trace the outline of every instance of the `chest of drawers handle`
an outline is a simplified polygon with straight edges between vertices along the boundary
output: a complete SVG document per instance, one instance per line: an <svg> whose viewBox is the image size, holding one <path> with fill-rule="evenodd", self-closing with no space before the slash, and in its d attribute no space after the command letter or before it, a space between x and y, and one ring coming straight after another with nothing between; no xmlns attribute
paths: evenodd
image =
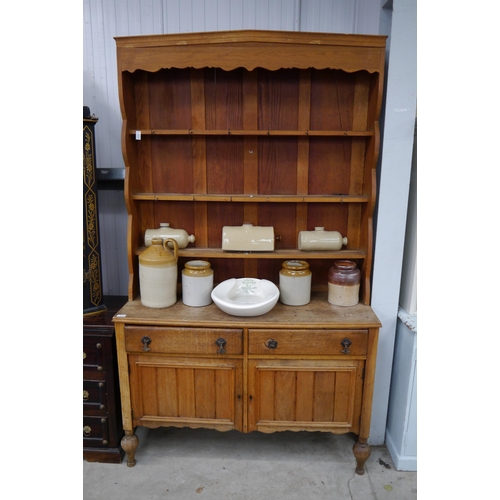
<svg viewBox="0 0 500 500"><path fill-rule="evenodd" d="M278 343L276 340L272 339L268 339L265 343L265 346L270 349L276 349L278 345Z"/></svg>
<svg viewBox="0 0 500 500"><path fill-rule="evenodd" d="M151 338L147 337L149 336L144 336L142 339L143 346L142 350L145 352L147 352L151 350L149 347L149 345L151 342Z"/></svg>
<svg viewBox="0 0 500 500"><path fill-rule="evenodd" d="M346 338L344 338L341 342L343 349L341 352L344 354L350 354L349 347L352 343L350 339Z"/></svg>
<svg viewBox="0 0 500 500"><path fill-rule="evenodd" d="M217 344L219 348L218 350L218 354L223 354L226 352L224 348L226 344L226 340L225 339L221 337L216 340L216 344Z"/></svg>

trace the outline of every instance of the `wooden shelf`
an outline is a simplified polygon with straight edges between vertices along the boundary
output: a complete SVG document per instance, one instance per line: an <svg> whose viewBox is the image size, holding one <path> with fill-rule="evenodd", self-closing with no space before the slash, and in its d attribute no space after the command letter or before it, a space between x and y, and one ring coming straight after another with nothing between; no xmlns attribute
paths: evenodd
<svg viewBox="0 0 500 500"><path fill-rule="evenodd" d="M230 135L239 136L292 136L333 137L370 137L374 135L372 131L338 130L233 130L229 129L215 130L174 129L147 129L143 130L129 130L129 134L135 136L138 131L142 135L182 135L205 136L226 136Z"/></svg>
<svg viewBox="0 0 500 500"><path fill-rule="evenodd" d="M272 203L281 203L285 202L296 203L367 203L369 200L368 196L361 195L357 196L340 194L324 195L261 195L257 194L253 195L249 194L198 194L166 193L137 193L132 195L132 200L143 201L189 201L212 202L242 202L246 203L250 202L257 203L267 202Z"/></svg>
<svg viewBox="0 0 500 500"><path fill-rule="evenodd" d="M296 249L277 249L272 252L249 252L225 251L219 248L189 248L179 249L179 257L185 257L197 259L205 258L244 259L309 259L364 259L366 255L364 251L356 249L351 250L327 251L310 251L306 252ZM139 247L136 255L140 255L147 247Z"/></svg>
<svg viewBox="0 0 500 500"><path fill-rule="evenodd" d="M242 275L253 275L276 282L279 278L280 260L299 259L310 261L313 288L323 284L334 259L358 260L362 274L360 300L369 305L373 246L373 214L376 196L376 167L380 142L379 117L383 88L384 40L380 37L293 33L230 32L214 34L117 38L118 69L124 130L123 145L126 167L125 195L128 209L129 297L136 296L139 288L138 257L143 250L145 230L165 222L196 236L195 246L178 251L182 259L214 259L213 268L220 280ZM222 251L221 234L223 226L239 226L246 222L259 226L273 226L280 236L273 252L238 253ZM336 252L304 252L297 249L298 233L318 227L337 231L348 239L349 248Z"/></svg>

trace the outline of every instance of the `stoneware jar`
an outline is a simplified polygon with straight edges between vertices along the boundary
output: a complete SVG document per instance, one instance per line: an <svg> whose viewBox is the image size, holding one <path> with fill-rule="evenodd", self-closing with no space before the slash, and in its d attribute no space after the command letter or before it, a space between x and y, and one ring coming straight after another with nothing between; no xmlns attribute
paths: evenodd
<svg viewBox="0 0 500 500"><path fill-rule="evenodd" d="M164 308L169 307L175 304L177 300L177 275L178 245L176 240L172 239L153 238L152 245L142 252L139 256L139 277L141 300L142 304L148 307L155 308ZM169 242L173 247L173 251L168 247Z"/></svg>
<svg viewBox="0 0 500 500"><path fill-rule="evenodd" d="M279 275L280 293L280 300L284 305L299 306L310 303L312 274L309 269L309 265L306 261L300 260L290 260L282 263L282 268Z"/></svg>
<svg viewBox="0 0 500 500"><path fill-rule="evenodd" d="M327 250L332 251L341 250L343 245L347 245L348 241L347 237L342 237L341 233L337 231L325 231L323 227L315 227L315 231L300 231L298 235L298 249L302 251Z"/></svg>
<svg viewBox="0 0 500 500"><path fill-rule="evenodd" d="M214 273L209 262L201 260L194 260L185 263L185 267L182 272L182 299L184 304L193 307L199 307L208 305L212 303L211 294L213 287L213 281Z"/></svg>
<svg viewBox="0 0 500 500"><path fill-rule="evenodd" d="M178 248L182 249L187 247L189 243L195 243L195 235L190 235L183 229L179 229L171 228L169 223L160 223L160 227L157 229L147 229L145 232L145 246L147 247L151 246L153 238L159 237L163 239L169 238L177 240ZM169 248L173 248L173 244L169 244Z"/></svg>
<svg viewBox="0 0 500 500"><path fill-rule="evenodd" d="M343 306L353 306L359 303L360 275L360 271L357 267L355 262L347 260L338 260L330 269L328 275L328 302L334 305Z"/></svg>

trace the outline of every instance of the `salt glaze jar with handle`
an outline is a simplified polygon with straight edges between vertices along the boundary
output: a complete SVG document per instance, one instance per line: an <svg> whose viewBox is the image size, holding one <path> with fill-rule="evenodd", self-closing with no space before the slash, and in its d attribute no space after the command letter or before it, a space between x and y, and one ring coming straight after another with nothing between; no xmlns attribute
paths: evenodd
<svg viewBox="0 0 500 500"><path fill-rule="evenodd" d="M177 229L170 227L170 223L160 223L160 227L156 229L146 229L145 234L145 246L147 247L151 246L153 238L159 237L163 239L169 238L177 240L178 248L182 249L187 247L189 243L195 243L195 235L189 235L186 230L182 229ZM172 244L169 244L169 248L173 248Z"/></svg>
<svg viewBox="0 0 500 500"><path fill-rule="evenodd" d="M360 276L361 274L355 262L347 260L339 260L334 263L334 266L330 268L328 275L328 302L334 305L343 306L353 306L359 303Z"/></svg>
<svg viewBox="0 0 500 500"><path fill-rule="evenodd" d="M312 274L309 268L309 264L305 261L301 260L290 260L282 263L282 268L279 275L280 300L284 305L299 306L310 303Z"/></svg>
<svg viewBox="0 0 500 500"><path fill-rule="evenodd" d="M201 260L186 261L182 274L182 300L184 304L193 307L200 307L208 305L212 303L211 294L213 287L213 281L214 273L209 262Z"/></svg>
<svg viewBox="0 0 500 500"><path fill-rule="evenodd" d="M178 245L176 239L171 239L153 238L152 245L144 250L139 256L139 278L141 301L144 306L155 308L164 308L169 307L175 304L177 300L177 275ZM173 251L168 247L169 242L173 247Z"/></svg>
<svg viewBox="0 0 500 500"><path fill-rule="evenodd" d="M298 249L302 251L306 251L325 250L334 251L342 249L342 245L347 245L348 241L347 237L342 237L341 233L337 231L325 231L323 227L315 227L315 231L300 231L298 235Z"/></svg>

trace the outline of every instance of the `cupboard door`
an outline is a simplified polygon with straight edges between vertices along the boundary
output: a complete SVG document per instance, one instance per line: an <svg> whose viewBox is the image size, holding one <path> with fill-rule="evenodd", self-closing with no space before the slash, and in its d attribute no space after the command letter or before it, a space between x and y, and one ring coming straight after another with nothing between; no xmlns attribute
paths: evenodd
<svg viewBox="0 0 500 500"><path fill-rule="evenodd" d="M249 396L248 431L272 432L282 430L295 430L327 431L337 433L358 432L360 415L364 361L292 360L249 360Z"/></svg>
<svg viewBox="0 0 500 500"><path fill-rule="evenodd" d="M213 428L219 430L242 430L242 407L243 393L242 360L234 359L215 360L200 358L173 358L144 355L130 355L129 359L130 369L130 385L133 421L134 426L141 425L152 427L164 426Z"/></svg>

